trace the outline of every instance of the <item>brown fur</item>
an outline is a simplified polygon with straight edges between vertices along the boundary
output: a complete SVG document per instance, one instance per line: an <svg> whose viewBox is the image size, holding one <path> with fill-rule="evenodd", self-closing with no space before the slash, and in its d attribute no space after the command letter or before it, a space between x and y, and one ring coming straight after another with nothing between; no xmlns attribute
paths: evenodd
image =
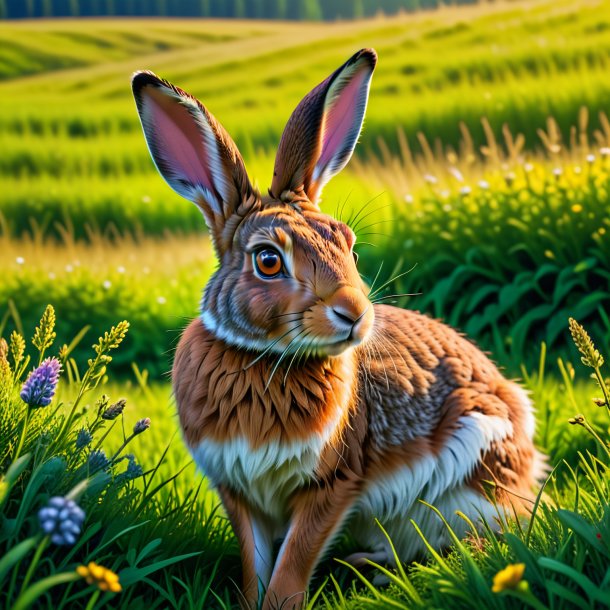
<svg viewBox="0 0 610 610"><path fill-rule="evenodd" d="M262 609L300 607L312 573L323 552L358 501L377 482L406 466L415 468L422 458L438 458L463 425L494 426L499 437L478 460L470 458L458 482L482 494L485 478L497 481L497 501L507 504L530 494L539 460L532 443L527 401L480 350L450 327L417 313L372 303L354 261L355 235L348 226L322 213L316 203L325 181L345 165L358 138L376 54L363 49L304 98L292 115L282 137L269 196L262 197L251 184L235 144L203 105L181 90L148 72L136 74L132 85L151 153L169 184L201 207L221 264L205 288L200 318L188 325L177 348L172 377L182 431L189 448L209 466L218 456L242 467L245 461L258 464L259 472L237 479L222 463L215 483L241 546L245 607L254 608L258 602L257 570L264 572L269 561L275 561ZM270 278L262 277L255 263L258 252L271 247L282 260L282 271ZM267 558L269 539L278 534L285 537L278 559ZM295 463L293 448L315 452L312 466ZM275 512L261 500L261 484L281 509ZM527 501L517 500L518 510L526 510Z"/></svg>

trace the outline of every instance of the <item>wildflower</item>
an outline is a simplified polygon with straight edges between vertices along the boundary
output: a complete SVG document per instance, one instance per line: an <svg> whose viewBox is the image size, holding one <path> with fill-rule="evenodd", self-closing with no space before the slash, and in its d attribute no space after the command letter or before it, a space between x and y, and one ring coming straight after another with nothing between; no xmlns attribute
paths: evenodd
<svg viewBox="0 0 610 610"><path fill-rule="evenodd" d="M569 419L568 422L572 425L584 425L585 421L585 420L584 416L579 414L579 415Z"/></svg>
<svg viewBox="0 0 610 610"><path fill-rule="evenodd" d="M560 176L561 176L563 172L561 168L557 167L553 169L553 174L557 180Z"/></svg>
<svg viewBox="0 0 610 610"><path fill-rule="evenodd" d="M141 465L136 462L134 455L131 454L127 455L128 465L125 472L126 478L129 480L137 478L143 475L143 470Z"/></svg>
<svg viewBox="0 0 610 610"><path fill-rule="evenodd" d="M515 175L513 172L509 172L504 176L505 180L505 181L509 187L512 186L513 183L515 179Z"/></svg>
<svg viewBox="0 0 610 610"><path fill-rule="evenodd" d="M424 179L427 183L432 184L436 184L438 183L438 179L434 176L430 174L426 174L424 177Z"/></svg>
<svg viewBox="0 0 610 610"><path fill-rule="evenodd" d="M534 168L533 164L529 163L525 163L523 167L525 172L530 173Z"/></svg>
<svg viewBox="0 0 610 610"><path fill-rule="evenodd" d="M471 187L466 185L460 188L460 195L465 196L470 194L471 192Z"/></svg>
<svg viewBox="0 0 610 610"><path fill-rule="evenodd" d="M464 181L463 175L458 168L454 167L449 167L449 171L452 175L457 181L462 182Z"/></svg>
<svg viewBox="0 0 610 610"><path fill-rule="evenodd" d="M478 184L479 188L485 190L489 189L490 185L489 182L485 181L486 180L482 180L478 182Z"/></svg>
<svg viewBox="0 0 610 610"><path fill-rule="evenodd" d="M72 545L76 542L76 537L81 533L81 529L85 516L84 511L72 500L62 497L57 496L50 499L46 507L42 508L38 514L41 527L44 533L51 536L51 540L54 544L63 546Z"/></svg>
<svg viewBox="0 0 610 610"><path fill-rule="evenodd" d="M93 436L87 428L83 427L78 431L76 440L75 444L77 449L80 450L84 448L90 444L93 440Z"/></svg>
<svg viewBox="0 0 610 610"><path fill-rule="evenodd" d="M610 156L610 147L601 147L599 151L602 156Z"/></svg>
<svg viewBox="0 0 610 610"><path fill-rule="evenodd" d="M516 589L522 580L525 569L525 563L519 563L517 564L509 564L507 567L500 571L494 576L492 590L495 593L499 593L506 590L512 590Z"/></svg>
<svg viewBox="0 0 610 610"><path fill-rule="evenodd" d="M108 420L112 420L116 419L120 415L121 415L125 407L126 403L126 399L121 399L113 404L104 411L101 415L102 419Z"/></svg>
<svg viewBox="0 0 610 610"><path fill-rule="evenodd" d="M44 360L41 365L32 371L23 385L20 395L21 399L32 408L41 407L45 407L50 404L55 393L59 378L59 374L61 369L61 364L57 358L53 357Z"/></svg>
<svg viewBox="0 0 610 610"><path fill-rule="evenodd" d="M122 588L119 582L119 576L111 570L92 562L91 562L86 566L82 565L77 567L76 572L85 579L88 584L95 584L101 591L108 591L116 593L121 591Z"/></svg>
<svg viewBox="0 0 610 610"><path fill-rule="evenodd" d="M598 368L602 366L604 362L604 358L595 347L584 327L572 318L569 318L569 326L572 337L575 344L581 354L581 360L584 365L593 368Z"/></svg>
<svg viewBox="0 0 610 610"><path fill-rule="evenodd" d="M579 213L582 212L583 208L584 207L580 204L574 204L571 206L571 210L575 213Z"/></svg>
<svg viewBox="0 0 610 610"><path fill-rule="evenodd" d="M71 273L73 270L73 266L69 264L65 267L66 272Z"/></svg>
<svg viewBox="0 0 610 610"><path fill-rule="evenodd" d="M412 195L410 194L405 194L404 197L404 201L409 204L412 204L414 200Z"/></svg>
<svg viewBox="0 0 610 610"><path fill-rule="evenodd" d="M145 194L142 198L142 202L145 203L150 203L151 201L151 200L150 196L146 195Z"/></svg>
<svg viewBox="0 0 610 610"><path fill-rule="evenodd" d="M54 309L52 305L47 305L39 324L35 331L32 343L41 353L51 346L56 336L54 330L56 319Z"/></svg>
<svg viewBox="0 0 610 610"><path fill-rule="evenodd" d="M586 157L586 161L590 164L594 163L595 159L595 155L591 154L588 154Z"/></svg>
<svg viewBox="0 0 610 610"><path fill-rule="evenodd" d="M14 364L16 369L24 357L25 347L25 341L21 335L15 331L12 331L10 339L10 349L13 359Z"/></svg>
<svg viewBox="0 0 610 610"><path fill-rule="evenodd" d="M157 298L157 302L162 305L166 303L166 298L163 296L158 296Z"/></svg>
<svg viewBox="0 0 610 610"><path fill-rule="evenodd" d="M124 266L121 266L117 267L117 272L121 274L124 274L125 272L126 271Z"/></svg>
<svg viewBox="0 0 610 610"><path fill-rule="evenodd" d="M110 464L105 452L101 450L95 450L90 453L87 459L87 466L90 472L91 473L106 469Z"/></svg>
<svg viewBox="0 0 610 610"><path fill-rule="evenodd" d="M111 280L105 280L102 284L103 288L107 290L108 290L111 288L112 284L110 281Z"/></svg>
<svg viewBox="0 0 610 610"><path fill-rule="evenodd" d="M150 418L145 418L137 421L133 429L133 434L136 435L140 434L147 430L149 427L150 429L151 422Z"/></svg>
<svg viewBox="0 0 610 610"><path fill-rule="evenodd" d="M25 261L24 257L20 256L19 256L15 258L17 265L22 265L26 262Z"/></svg>

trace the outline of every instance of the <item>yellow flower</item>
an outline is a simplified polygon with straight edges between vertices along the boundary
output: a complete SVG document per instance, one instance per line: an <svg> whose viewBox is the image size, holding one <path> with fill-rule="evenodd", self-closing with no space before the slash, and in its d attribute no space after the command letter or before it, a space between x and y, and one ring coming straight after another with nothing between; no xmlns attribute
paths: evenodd
<svg viewBox="0 0 610 610"><path fill-rule="evenodd" d="M579 213L583 210L583 206L580 204L573 204L571 207L572 211L575 213Z"/></svg>
<svg viewBox="0 0 610 610"><path fill-rule="evenodd" d="M82 565L77 567L76 572L86 580L88 584L96 584L101 591L121 592L122 588L120 584L118 575L111 570L92 562L91 562L86 566Z"/></svg>
<svg viewBox="0 0 610 610"><path fill-rule="evenodd" d="M509 589L516 589L522 579L525 569L525 563L519 563L517 564L509 564L507 567L500 571L494 576L492 590L495 594Z"/></svg>

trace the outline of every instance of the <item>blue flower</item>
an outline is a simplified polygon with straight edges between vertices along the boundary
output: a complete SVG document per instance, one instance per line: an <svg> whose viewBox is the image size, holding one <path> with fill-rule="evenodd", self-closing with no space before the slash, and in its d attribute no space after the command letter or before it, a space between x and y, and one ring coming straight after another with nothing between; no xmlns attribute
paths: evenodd
<svg viewBox="0 0 610 610"><path fill-rule="evenodd" d="M72 500L62 497L53 497L49 501L46 507L42 508L38 514L40 525L44 533L51 536L51 540L54 544L65 546L73 545L76 541L77 536L80 534L85 515L84 511Z"/></svg>
<svg viewBox="0 0 610 610"><path fill-rule="evenodd" d="M76 440L75 445L78 450L82 449L89 445L92 441L93 437L90 432L87 428L83 427L78 431Z"/></svg>
<svg viewBox="0 0 610 610"><path fill-rule="evenodd" d="M45 359L40 365L30 373L22 388L20 395L21 399L31 408L45 407L50 404L55 393L59 378L59 374L61 369L61 363L56 357Z"/></svg>
<svg viewBox="0 0 610 610"><path fill-rule="evenodd" d="M99 470L103 470L107 468L110 464L105 452L101 450L95 450L90 453L87 459L87 466L91 474Z"/></svg>

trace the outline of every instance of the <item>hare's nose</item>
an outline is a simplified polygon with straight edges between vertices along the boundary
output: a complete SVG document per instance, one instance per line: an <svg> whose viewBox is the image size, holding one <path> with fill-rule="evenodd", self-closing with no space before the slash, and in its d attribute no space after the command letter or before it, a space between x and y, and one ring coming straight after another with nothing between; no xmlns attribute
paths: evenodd
<svg viewBox="0 0 610 610"><path fill-rule="evenodd" d="M350 287L342 287L334 293L332 297L326 302L332 313L332 316L339 325L352 327L358 323L366 314L371 307L371 304L361 291Z"/></svg>

